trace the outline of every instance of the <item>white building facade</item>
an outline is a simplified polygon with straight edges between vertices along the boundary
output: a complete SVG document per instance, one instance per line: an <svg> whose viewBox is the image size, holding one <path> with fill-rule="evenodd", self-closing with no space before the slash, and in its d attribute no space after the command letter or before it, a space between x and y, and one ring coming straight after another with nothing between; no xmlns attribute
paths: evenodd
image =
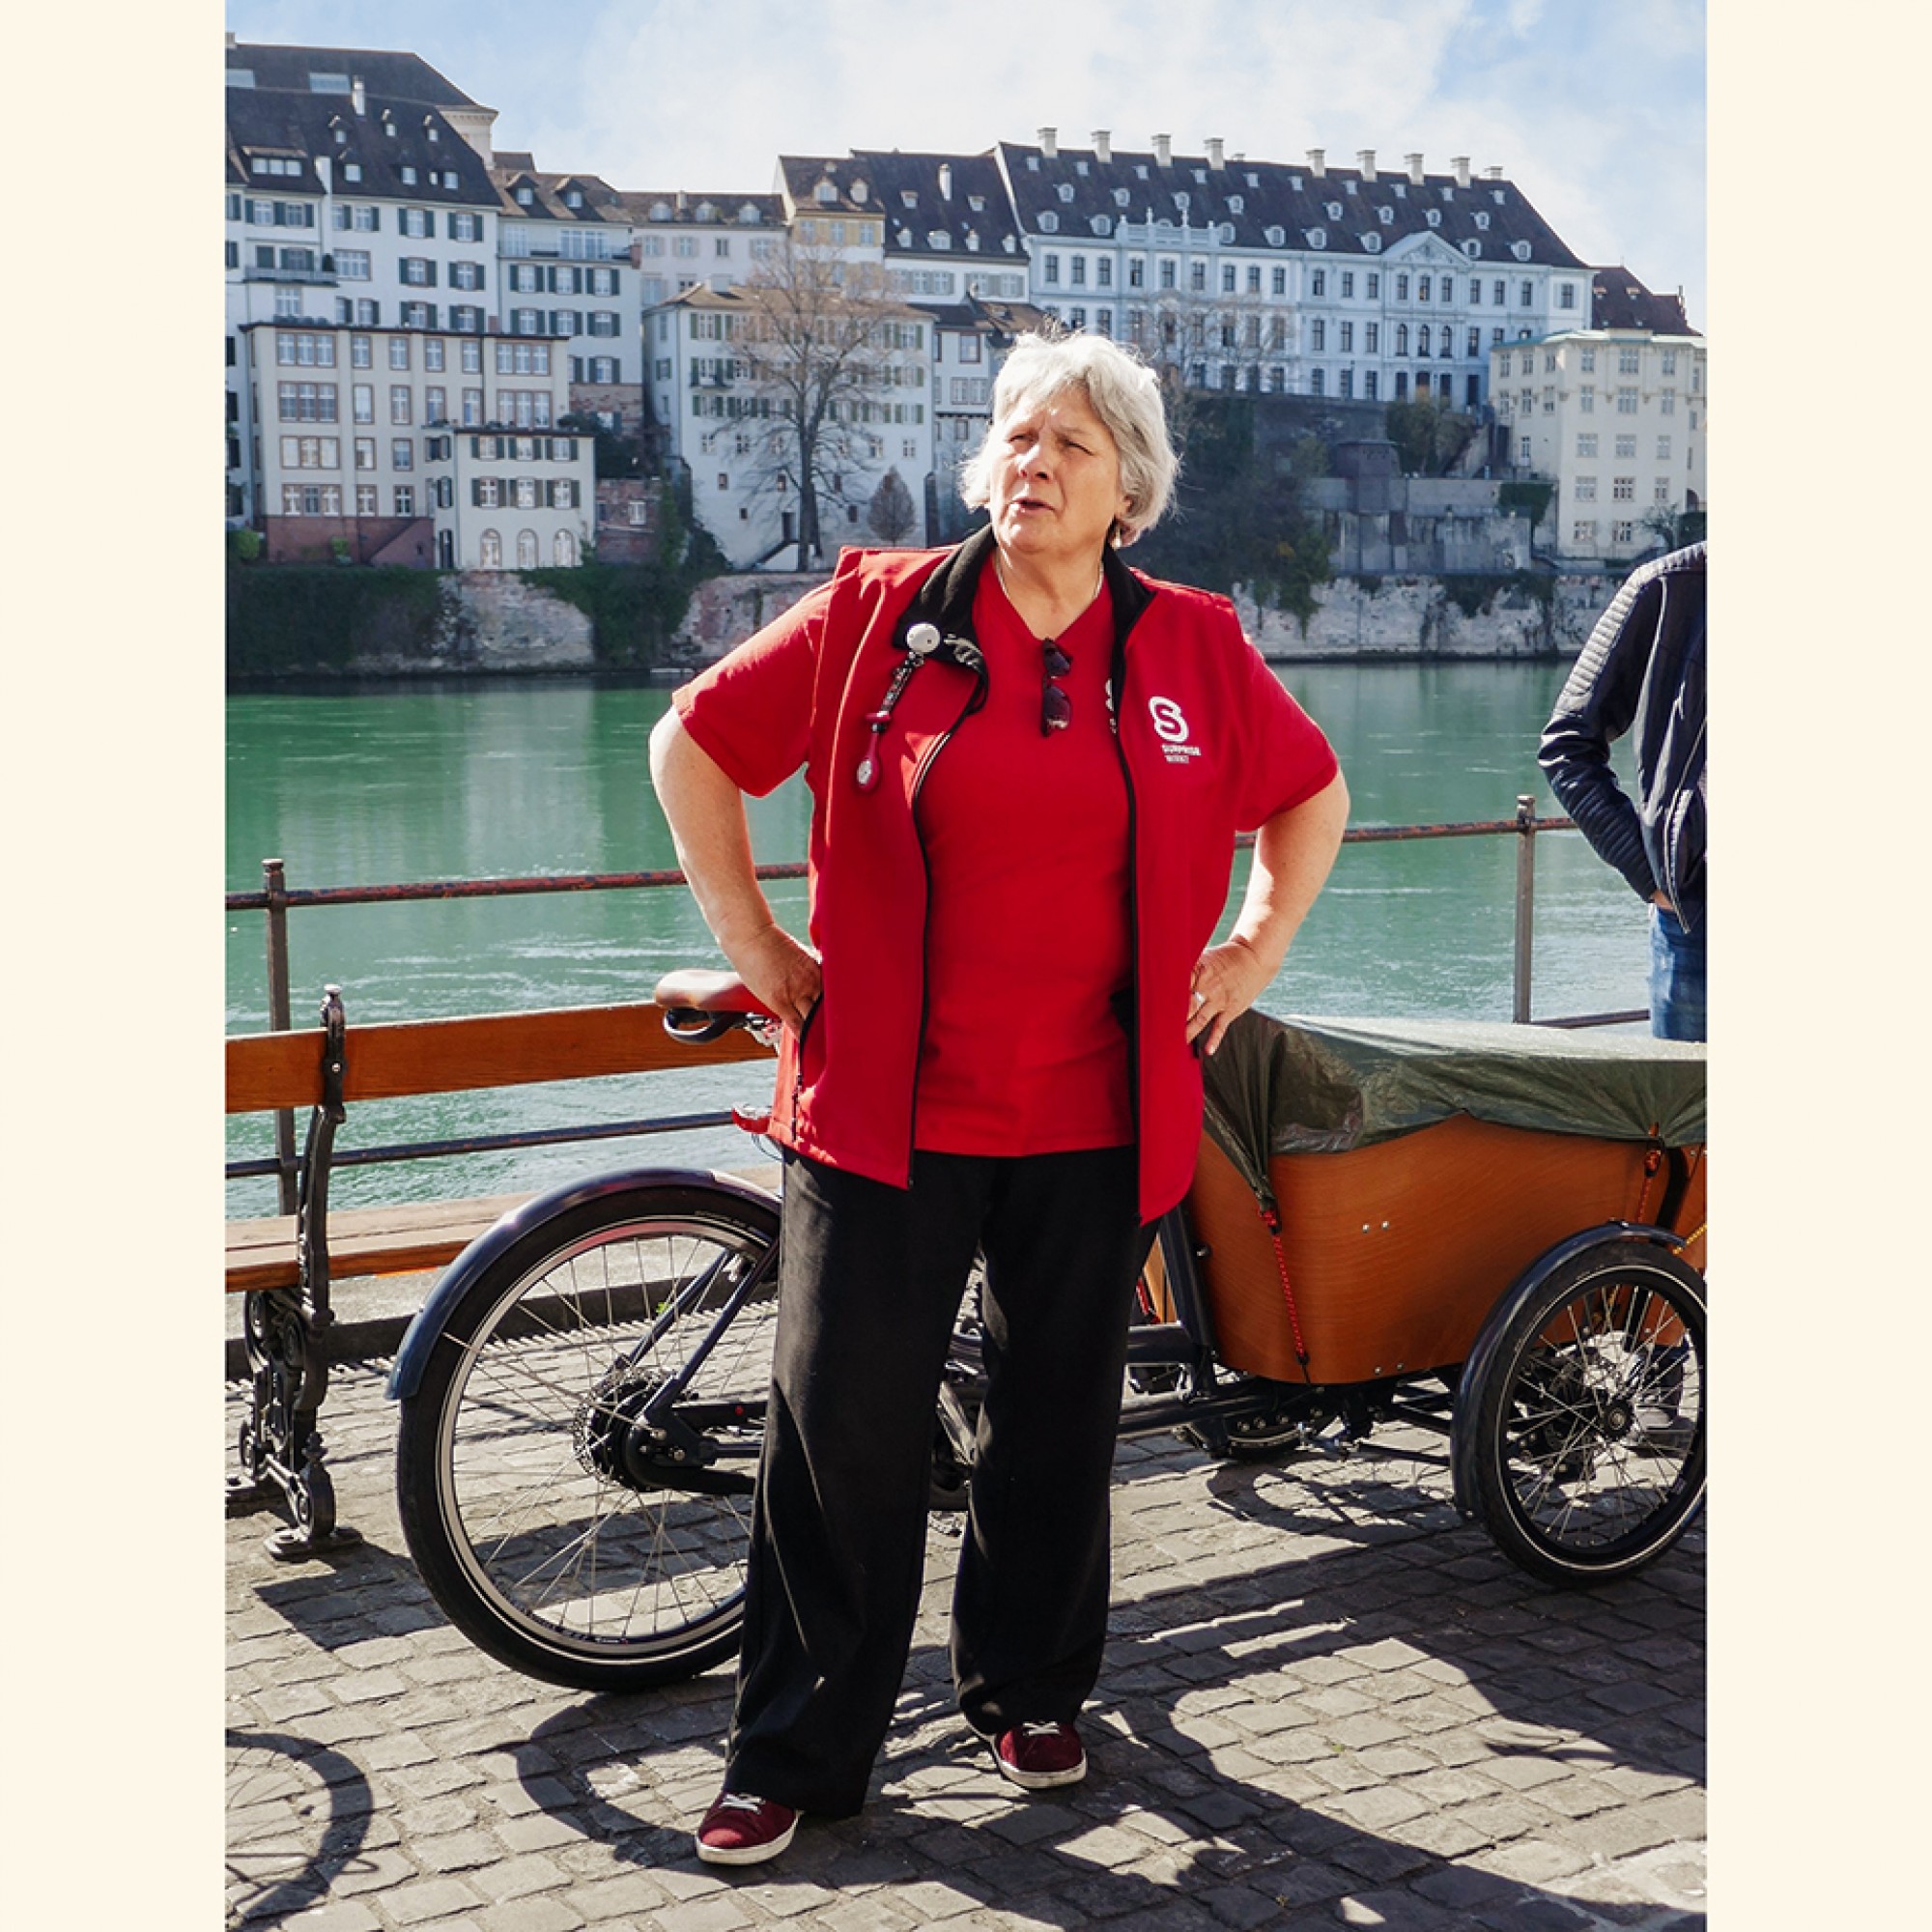
<svg viewBox="0 0 1932 1932"><path fill-rule="evenodd" d="M226 267L227 512L232 525L281 513L281 477L269 481L270 446L287 428L280 416L255 416L261 356L245 357L243 334L267 323L313 332L335 327L476 336L492 326L499 200L486 163L492 110L479 107L413 55L231 44L227 47L225 246Z"/></svg>
<svg viewBox="0 0 1932 1932"><path fill-rule="evenodd" d="M1619 566L1664 546L1666 520L1708 507L1708 357L1705 340L1696 334L1663 335L1640 328L1578 329L1494 351L1492 377L1497 418L1510 432L1510 465L1516 474L1553 483L1555 493L1542 522L1542 541L1558 563Z"/></svg>
<svg viewBox="0 0 1932 1932"><path fill-rule="evenodd" d="M235 333L247 413L258 425L253 455L261 508L255 520L267 536L270 560L396 562L431 567L485 567L440 562L439 508L433 465L450 455L430 445L455 428L548 433L568 413L570 397L563 345L513 337L408 328L358 328L335 324L271 322L245 324ZM569 507L582 513L573 528L586 534L591 506L590 440L566 438L579 484ZM546 563L552 559L552 522L535 524ZM556 460L548 446L536 462Z"/></svg>
<svg viewBox="0 0 1932 1932"><path fill-rule="evenodd" d="M1385 402L1430 397L1475 411L1488 401L1490 355L1498 345L1590 322L1591 273L1496 168L1477 179L1463 156L1432 174L1418 153L1387 171L1365 150L1353 169L1330 168L1322 150L1311 150L1302 164L1248 161L1212 140L1202 156L1177 156L1163 135L1145 153L1119 153L1103 129L1087 149L1063 149L1051 128L1032 146L1003 143L995 150L1030 268L1030 300L1065 321L1131 342L1197 388L1311 395Z"/></svg>

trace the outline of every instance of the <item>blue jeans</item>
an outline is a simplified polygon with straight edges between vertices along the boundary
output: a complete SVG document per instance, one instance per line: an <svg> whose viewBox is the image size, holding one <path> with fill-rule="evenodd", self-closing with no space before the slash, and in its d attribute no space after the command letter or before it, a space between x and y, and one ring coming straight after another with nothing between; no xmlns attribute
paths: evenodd
<svg viewBox="0 0 1932 1932"><path fill-rule="evenodd" d="M1707 910L1694 930L1688 930L1675 915L1653 902L1651 909L1649 995L1652 1033L1657 1037L1701 1041L1706 1039L1706 949Z"/></svg>

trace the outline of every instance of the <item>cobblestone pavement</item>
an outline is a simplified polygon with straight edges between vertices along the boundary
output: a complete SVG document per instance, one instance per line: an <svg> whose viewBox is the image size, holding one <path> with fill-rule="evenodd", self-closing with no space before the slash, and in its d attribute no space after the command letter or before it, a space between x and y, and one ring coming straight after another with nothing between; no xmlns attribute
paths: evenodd
<svg viewBox="0 0 1932 1932"><path fill-rule="evenodd" d="M382 1397L382 1363L335 1369L324 1417L341 1519L367 1541L329 1559L279 1564L264 1551L271 1511L228 1522L227 1665L229 1924L323 1932L568 1932L580 1927L841 1932L1113 1925L1179 1932L1312 1925L1463 1929L1704 1926L1704 1552L1701 1527L1640 1577L1588 1593L1549 1591L1518 1571L1452 1509L1442 1440L1394 1430L1346 1458L1223 1465L1169 1435L1122 1445L1117 1463L1115 1611L1105 1674L1085 1720L1093 1769L1083 1785L1029 1799L1001 1781L950 1705L943 1625L956 1541L934 1519L926 1597L894 1730L861 1818L805 1826L779 1864L730 1874L696 1861L689 1833L719 1781L729 1668L654 1693L595 1697L538 1685L494 1663L448 1627L409 1565L391 1495L394 1410ZM233 1443L242 1390L229 1387L227 1440Z"/></svg>

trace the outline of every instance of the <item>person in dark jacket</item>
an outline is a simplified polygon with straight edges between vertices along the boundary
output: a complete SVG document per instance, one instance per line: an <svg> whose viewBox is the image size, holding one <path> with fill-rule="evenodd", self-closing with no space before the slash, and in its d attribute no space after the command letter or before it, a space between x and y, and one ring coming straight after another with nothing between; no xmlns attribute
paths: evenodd
<svg viewBox="0 0 1932 1932"><path fill-rule="evenodd" d="M1540 742L1539 760L1556 797L1595 849L1651 906L1651 1030L1660 1037L1698 1040L1706 1038L1706 616L1707 545L1701 542L1660 557L1634 572L1597 623L1566 683ZM1627 794L1610 768L1609 747L1627 732L1634 734L1637 797Z"/></svg>
<svg viewBox="0 0 1932 1932"><path fill-rule="evenodd" d="M1109 1600L1108 1489L1133 1288L1158 1215L1186 1191L1202 1126L1199 1058L1267 985L1334 860L1348 796L1330 746L1249 643L1228 600L1129 571L1119 553L1160 516L1176 470L1154 373L1104 337L1022 337L1002 366L988 439L961 481L990 523L951 552L845 552L832 580L679 691L652 738L652 776L701 912L747 985L786 1024L770 1131L786 1151L778 1339L748 1559L744 1645L723 1789L696 1833L701 1860L748 1865L782 1852L800 1818L858 1811L894 1710L921 1595L934 1416L945 1349L978 1249L988 1378L953 1604L951 1657L959 1707L1002 1777L1029 1792L1074 1783L1088 1765L1074 1721L1100 1670ZM802 769L812 796L809 944L779 927L754 876L744 804ZM1216 946L1237 830L1257 831L1250 881L1229 937Z"/></svg>

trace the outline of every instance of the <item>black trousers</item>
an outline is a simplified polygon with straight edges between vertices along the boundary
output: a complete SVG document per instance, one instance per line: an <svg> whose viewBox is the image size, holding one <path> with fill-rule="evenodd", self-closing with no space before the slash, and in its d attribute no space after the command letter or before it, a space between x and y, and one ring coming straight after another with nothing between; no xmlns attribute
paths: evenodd
<svg viewBox="0 0 1932 1932"><path fill-rule="evenodd" d="M753 1513L745 1630L725 1784L821 1816L858 1811L895 1703L920 1603L938 1381L976 1248L985 1254L984 1342L988 1380L952 1613L952 1664L959 1704L970 1724L989 1736L1022 1721L1071 1720L1098 1679L1110 1596L1109 1487L1134 1282L1151 1240L1137 1215L1135 1150L1129 1147L1008 1159L919 1152L907 1191L795 1158L787 1168L774 1380Z"/></svg>

